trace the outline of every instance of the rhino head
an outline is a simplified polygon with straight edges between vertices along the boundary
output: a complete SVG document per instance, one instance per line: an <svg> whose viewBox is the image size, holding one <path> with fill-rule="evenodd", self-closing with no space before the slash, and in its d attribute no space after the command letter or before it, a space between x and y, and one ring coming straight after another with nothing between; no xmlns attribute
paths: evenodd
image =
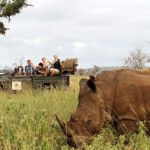
<svg viewBox="0 0 150 150"><path fill-rule="evenodd" d="M79 147L85 144L90 144L92 140L93 135L98 134L104 123L104 108L103 101L101 98L99 90L95 83L95 78L91 76L89 80L85 79L81 79L80 82L80 90L78 100L79 98L79 103L76 112L74 112L71 116L70 121L69 121L66 123L64 123L56 114L56 118L65 135L67 135L67 143L71 146L75 147Z"/></svg>

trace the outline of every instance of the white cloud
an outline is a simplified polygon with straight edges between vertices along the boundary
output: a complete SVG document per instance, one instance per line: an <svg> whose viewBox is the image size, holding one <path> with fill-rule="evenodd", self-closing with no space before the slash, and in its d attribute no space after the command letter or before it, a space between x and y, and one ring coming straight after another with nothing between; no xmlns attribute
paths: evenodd
<svg viewBox="0 0 150 150"><path fill-rule="evenodd" d="M79 49L80 49L86 46L86 43L82 42L74 42L72 45Z"/></svg>
<svg viewBox="0 0 150 150"><path fill-rule="evenodd" d="M150 1L146 0L108 0L83 0L85 1L77 0L38 0L34 1L30 0L29 2L35 6L23 9L22 13L13 17L10 23L5 21L6 26L10 28L6 34L6 36L0 36L0 50L1 54L0 57L2 65L9 64L14 60L23 56L27 59L30 58L36 64L41 61L41 57L46 56L48 59L53 60L53 55L57 54L62 59L77 57L79 58L79 67L90 67L95 64L98 65L122 65L121 59L129 54L127 53L138 46L142 46L145 51L149 53L150 45L144 41L146 40L150 40L149 36L150 34L150 8L149 10Z"/></svg>
<svg viewBox="0 0 150 150"><path fill-rule="evenodd" d="M32 44L37 46L38 45L42 42L42 39L35 39L33 40L23 39L21 40L27 44Z"/></svg>
<svg viewBox="0 0 150 150"><path fill-rule="evenodd" d="M18 43L15 44L19 43L17 42L22 42L29 45L33 45L37 46L41 44L44 39L37 39L39 38L35 39L23 39L25 38L22 39L14 38L13 41Z"/></svg>

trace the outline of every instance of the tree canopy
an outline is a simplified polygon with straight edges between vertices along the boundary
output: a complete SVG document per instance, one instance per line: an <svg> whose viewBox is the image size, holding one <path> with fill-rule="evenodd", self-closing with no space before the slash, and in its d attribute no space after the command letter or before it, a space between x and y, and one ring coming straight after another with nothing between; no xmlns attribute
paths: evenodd
<svg viewBox="0 0 150 150"><path fill-rule="evenodd" d="M150 62L150 56L149 55L144 53L141 49L135 49L135 50L130 52L128 57L123 60L124 62L124 66L129 67L131 67L136 70L141 69L143 69L145 65L145 63L146 63Z"/></svg>
<svg viewBox="0 0 150 150"><path fill-rule="evenodd" d="M24 7L31 6L33 5L27 4L26 0L0 0L0 34L6 35L5 34L7 29L8 30L8 28L6 28L4 24L1 20L1 18L4 18L9 20L10 21L11 16L13 16L20 13L22 8Z"/></svg>

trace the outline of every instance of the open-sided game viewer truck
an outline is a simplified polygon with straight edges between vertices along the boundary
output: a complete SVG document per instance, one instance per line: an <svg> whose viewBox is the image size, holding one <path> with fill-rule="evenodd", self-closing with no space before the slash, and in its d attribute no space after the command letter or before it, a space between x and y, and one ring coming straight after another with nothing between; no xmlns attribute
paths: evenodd
<svg viewBox="0 0 150 150"><path fill-rule="evenodd" d="M28 74L23 74L23 72L11 73L0 73L0 89L6 91L20 91L30 87L34 89L43 88L51 88L52 86L55 88L65 86L69 86L70 82L70 75L75 73L77 70L78 63L78 59L76 58L74 59L67 59L64 61L62 61L62 65L60 73L55 74L54 76L50 76L36 75L36 74L32 76L28 76ZM19 71L19 68L18 69Z"/></svg>

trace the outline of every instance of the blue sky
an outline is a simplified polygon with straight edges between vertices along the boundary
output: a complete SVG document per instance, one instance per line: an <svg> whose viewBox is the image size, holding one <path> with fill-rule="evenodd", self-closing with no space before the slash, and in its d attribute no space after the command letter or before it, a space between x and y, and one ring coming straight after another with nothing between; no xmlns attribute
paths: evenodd
<svg viewBox="0 0 150 150"><path fill-rule="evenodd" d="M150 1L146 0L31 0L27 1L35 6L33 7L24 8L20 14L12 17L10 23L4 19L5 25L10 28L5 36L0 36L0 57L1 67L7 66L11 66L16 60L19 65L19 59L23 57L25 65L27 59L31 59L36 66L40 62L42 57L47 57L51 62L53 59L53 55L57 54L62 60L69 58L79 58L79 68L88 68L94 65L103 66L114 66L123 65L122 59L128 56L129 52L137 48L142 48L145 53L150 53L150 45L144 41L150 41Z"/></svg>

